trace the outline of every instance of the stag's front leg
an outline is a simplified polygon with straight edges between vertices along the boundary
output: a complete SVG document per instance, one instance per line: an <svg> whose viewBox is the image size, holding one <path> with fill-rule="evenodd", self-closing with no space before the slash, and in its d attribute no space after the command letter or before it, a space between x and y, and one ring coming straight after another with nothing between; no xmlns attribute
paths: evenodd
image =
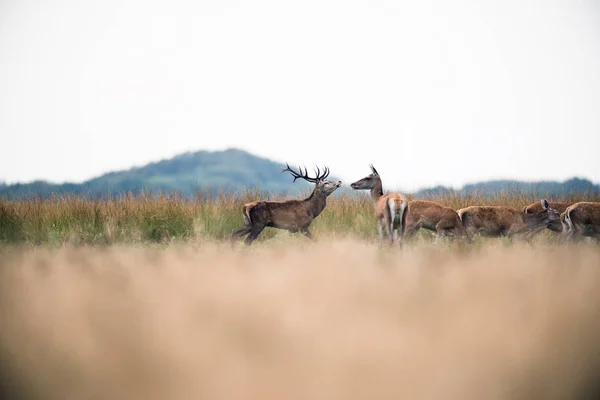
<svg viewBox="0 0 600 400"><path fill-rule="evenodd" d="M308 238L312 240L314 240L314 238L312 234L309 230L308 228L307 228L303 230L304 235Z"/></svg>
<svg viewBox="0 0 600 400"><path fill-rule="evenodd" d="M253 226L250 233L246 238L244 241L246 245L251 245L252 242L257 238L260 233L264 230L265 226Z"/></svg>

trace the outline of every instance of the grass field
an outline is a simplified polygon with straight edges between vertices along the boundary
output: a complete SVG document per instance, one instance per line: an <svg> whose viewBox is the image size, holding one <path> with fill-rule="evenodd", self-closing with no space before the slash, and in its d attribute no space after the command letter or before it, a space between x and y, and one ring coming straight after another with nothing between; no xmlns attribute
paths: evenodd
<svg viewBox="0 0 600 400"><path fill-rule="evenodd" d="M230 248L227 238L242 222L240 206L260 194L250 193L243 198L228 196L190 201L175 197L145 197L92 201L74 198L0 203L0 390L4 398L51 399L440 399L597 398L600 394L600 247L590 242L559 246L550 232L539 235L534 247L515 241L480 239L473 245L432 241L426 233L402 249L378 249L371 201L366 197L332 196L325 211L312 224L316 241L270 229L254 246ZM493 197L449 197L433 199L456 208L477 204L504 204L520 209L536 196L507 194Z"/></svg>
<svg viewBox="0 0 600 400"><path fill-rule="evenodd" d="M167 243L175 241L189 241L204 242L208 240L221 240L229 238L231 233L243 225L241 210L244 203L258 199L279 199L254 190L242 196L223 194L215 198L200 196L192 200L176 196L140 197L127 196L105 200L89 200L77 197L65 197L50 199L32 199L24 201L9 201L0 199L0 243L21 243L37 245L43 244L52 246L71 245L100 245L154 243ZM327 207L311 226L311 230L316 237L353 237L363 239L371 239L377 235L373 208L370 198L365 194L361 196L339 195L335 193L329 198ZM457 209L473 205L506 205L520 210L526 205L538 200L540 196L535 194L507 192L489 196L476 193L466 196L439 196L428 199ZM592 193L572 196L553 200L590 201L600 201L600 194ZM261 235L259 240L269 239L276 235L285 233L268 227Z"/></svg>

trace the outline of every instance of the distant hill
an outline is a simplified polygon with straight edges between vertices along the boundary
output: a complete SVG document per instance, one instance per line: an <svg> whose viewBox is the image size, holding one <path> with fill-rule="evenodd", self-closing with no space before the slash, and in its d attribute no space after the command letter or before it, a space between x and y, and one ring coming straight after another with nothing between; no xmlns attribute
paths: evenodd
<svg viewBox="0 0 600 400"><path fill-rule="evenodd" d="M535 193L541 195L552 197L562 197L577 193L600 193L600 185L595 184L588 180L577 178L572 178L563 182L553 181L546 181L526 182L514 180L496 180L480 182L465 185L460 189L457 190L441 186L420 190L415 193L417 197L422 196L428 196L444 194L461 194L472 193L477 191L487 194L491 194L501 192L512 192Z"/></svg>
<svg viewBox="0 0 600 400"><path fill-rule="evenodd" d="M200 191L216 193L220 191L241 191L258 187L263 191L282 193L296 193L310 191L310 184L300 179L293 183L293 178L287 173L281 173L282 164L236 149L229 149L222 151L205 151L189 152L167 159L122 171L111 172L78 184L72 183L56 184L40 181L23 184L4 185L0 186L0 196L11 198L38 196L46 197L52 194L72 194L95 198L109 196L113 196L129 192L137 194L143 191L155 194L177 192L187 196L194 196Z"/></svg>
<svg viewBox="0 0 600 400"><path fill-rule="evenodd" d="M312 185L302 180L293 181L289 174L280 172L283 165L274 161L256 156L240 149L229 149L222 151L205 151L189 152L167 159L122 171L111 172L78 184L74 183L55 184L44 181L8 185L0 183L0 197L8 198L39 197L68 194L96 198L118 195L128 193L138 194L144 191L152 194L177 192L187 196L195 196L199 191L214 193L221 191L238 192L258 187L261 191L295 195L308 192ZM533 182L523 182L508 180L489 181L469 184L458 190L439 186L432 188L420 190L414 193L418 198L444 193L460 193L480 191L490 194L499 191L519 191L540 193L549 196L563 196L573 192L600 192L600 187L585 179L573 178L564 182L547 181ZM355 193L344 186L340 191ZM330 179L337 179L331 175Z"/></svg>

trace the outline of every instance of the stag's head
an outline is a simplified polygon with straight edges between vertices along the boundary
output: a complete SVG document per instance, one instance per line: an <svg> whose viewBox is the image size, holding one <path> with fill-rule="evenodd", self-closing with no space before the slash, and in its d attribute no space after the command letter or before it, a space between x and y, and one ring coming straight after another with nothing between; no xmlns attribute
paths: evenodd
<svg viewBox="0 0 600 400"><path fill-rule="evenodd" d="M308 176L308 173L306 167L304 167L304 172L301 167L298 168L299 172L292 170L286 162L286 168L281 171L283 172L288 171L294 178L294 183L296 179L300 178L312 183L315 183L315 191L324 196L328 196L341 186L342 181L332 182L327 180L330 171L326 166L322 172L317 166L315 169L316 177L313 178Z"/></svg>
<svg viewBox="0 0 600 400"><path fill-rule="evenodd" d="M376 169L371 164L370 166L372 173L369 175L351 184L351 188L359 190L372 189L377 185L381 183L381 179Z"/></svg>

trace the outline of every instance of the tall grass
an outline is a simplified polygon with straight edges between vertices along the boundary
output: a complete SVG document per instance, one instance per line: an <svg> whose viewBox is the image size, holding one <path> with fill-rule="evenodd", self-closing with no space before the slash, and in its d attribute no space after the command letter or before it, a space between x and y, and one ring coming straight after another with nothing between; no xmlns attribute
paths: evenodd
<svg viewBox="0 0 600 400"><path fill-rule="evenodd" d="M0 198L0 242L60 245L106 245L118 243L158 243L194 240L222 240L228 238L232 232L242 226L241 208L244 203L260 199L279 200L283 198L251 189L240 196L223 192L216 196L202 193L192 200L173 194L167 194L156 197L147 195L134 196L130 195L99 200L93 200L70 196L12 201ZM374 213L370 198L364 193L356 195L334 193L328 200L328 205L321 215L313 222L311 229L316 236L372 238L377 233L373 219ZM426 198L457 209L471 205L503 205L513 207L520 210L523 206L539 199L538 194L522 192L502 192L491 196L476 192L466 195L448 194ZM599 201L600 196L597 192L570 196L557 200L574 201ZM260 240L268 239L279 233L273 229L266 229Z"/></svg>
<svg viewBox="0 0 600 400"><path fill-rule="evenodd" d="M0 246L0 373L15 398L46 399L491 399L590 399L599 397L600 345L600 248L585 244L570 252L567 247L489 245L466 252L447 252L427 242L399 251L379 252L376 245L353 239L324 240L314 244L292 239L284 245L257 246L248 251L232 251L227 244L214 241L205 246L132 246L44 248L24 251L13 246Z"/></svg>

